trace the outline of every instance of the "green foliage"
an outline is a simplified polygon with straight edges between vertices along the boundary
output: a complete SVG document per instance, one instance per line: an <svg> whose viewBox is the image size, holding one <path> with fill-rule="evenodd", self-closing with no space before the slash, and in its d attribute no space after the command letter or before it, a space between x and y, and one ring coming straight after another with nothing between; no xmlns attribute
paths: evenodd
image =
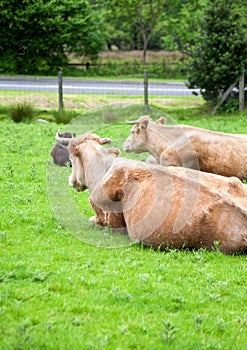
<svg viewBox="0 0 247 350"><path fill-rule="evenodd" d="M168 51L174 51L178 50L178 45L175 41L173 36L171 35L167 35L163 37L162 40L164 47L165 50Z"/></svg>
<svg viewBox="0 0 247 350"><path fill-rule="evenodd" d="M223 0L209 0L208 8L205 11L205 16L201 26L201 30L198 36L196 44L188 50L190 57L186 65L188 74L189 88L195 88L200 87L201 93L205 100L215 104L219 98L240 75L244 66L246 66L247 60L247 39L240 24L240 16L234 7L234 2L226 2Z"/></svg>
<svg viewBox="0 0 247 350"><path fill-rule="evenodd" d="M175 340L175 336L176 332L177 331L175 326L173 326L169 320L167 322L163 321L162 320L163 326L163 331L161 333L161 337L165 343L167 343L171 342Z"/></svg>
<svg viewBox="0 0 247 350"><path fill-rule="evenodd" d="M101 19L98 12L93 10L88 0L63 0L58 3L52 0L24 1L19 1L15 0L11 1L4 0L0 2L1 19L0 20L0 26L6 30L0 32L0 72L25 73L31 74L36 73L40 74L45 72L56 73L59 67L67 66L68 61L67 54L71 52L78 54L82 56L95 57L101 50L103 46L103 41L100 30Z"/></svg>
<svg viewBox="0 0 247 350"><path fill-rule="evenodd" d="M143 61L146 62L146 50L184 50L185 46L196 41L196 34L204 16L203 9L213 0L175 0L171 1L165 0L146 1L130 0L126 1L110 0L64 0L57 2L53 0L39 0L13 1L1 0L0 5L1 16L0 25L4 30L0 31L0 73L57 74L57 70L67 66L72 57L77 59L81 62L95 62L99 53L106 49L135 50L143 50ZM247 13L244 0L236 0L225 6L234 6L236 14L240 15L239 22L245 33L247 33L246 18ZM231 47L232 38L228 35L229 29L223 38L230 38L229 47ZM223 30L225 30L226 18L223 18ZM227 56L225 61L229 61ZM226 62L222 62L223 67ZM230 60L234 59L231 55Z"/></svg>
<svg viewBox="0 0 247 350"><path fill-rule="evenodd" d="M149 36L148 43L149 50L164 50L172 51L176 49L183 50L186 44L192 41L198 28L203 16L203 8L207 5L207 0L199 0L148 1L111 1L100 0L96 2L100 5L98 8L103 14L106 21L105 26L105 36L109 49L113 45L121 50L132 49L143 49L143 43Z"/></svg>
<svg viewBox="0 0 247 350"><path fill-rule="evenodd" d="M188 1L174 0L167 9L165 18L159 24L159 30L162 34L162 43L165 50L179 50L183 51L188 43L191 44L194 40L196 33L199 29L203 15L203 10L207 4L207 0L192 0Z"/></svg>
<svg viewBox="0 0 247 350"><path fill-rule="evenodd" d="M11 109L11 119L15 122L17 123L22 122L30 122L33 120L34 116L34 110L32 106L28 103L26 102L22 102L24 103L18 103L12 106Z"/></svg>
<svg viewBox="0 0 247 350"><path fill-rule="evenodd" d="M114 15L114 21L117 19L129 23L129 27L131 31L134 31L137 39L138 35L141 40L143 52L143 63L146 64L146 56L149 42L157 29L157 24L159 20L163 17L166 1L162 0L157 0L153 1L147 0L141 2L138 0L110 0L108 1L103 1L104 7L107 7L106 15L110 16Z"/></svg>

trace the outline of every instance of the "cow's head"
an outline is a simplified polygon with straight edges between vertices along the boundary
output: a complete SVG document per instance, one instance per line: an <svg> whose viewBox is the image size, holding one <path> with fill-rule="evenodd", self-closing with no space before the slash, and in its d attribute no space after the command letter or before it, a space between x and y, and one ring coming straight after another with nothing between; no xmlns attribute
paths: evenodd
<svg viewBox="0 0 247 350"><path fill-rule="evenodd" d="M134 126L132 127L130 135L123 144L123 150L127 152L131 152L140 153L148 151L146 147L147 143L147 129L151 120L149 116L141 116L138 120L132 121L127 121L128 124L134 124ZM162 117L155 122L158 124L164 124L166 119Z"/></svg>
<svg viewBox="0 0 247 350"><path fill-rule="evenodd" d="M69 160L69 155L67 147L61 144L57 143L52 149L50 153L51 157L52 156L54 164L56 164L60 166L64 166L71 165L70 158Z"/></svg>
<svg viewBox="0 0 247 350"><path fill-rule="evenodd" d="M95 134L89 132L75 140L70 141L68 148L70 158L72 165L72 173L69 178L69 184L74 187L75 191L83 191L89 186L88 184L91 180L96 178L100 173L102 165L102 159L110 154L116 156L120 156L120 151L115 148L111 148L107 149L101 146L112 142L109 138L102 138Z"/></svg>

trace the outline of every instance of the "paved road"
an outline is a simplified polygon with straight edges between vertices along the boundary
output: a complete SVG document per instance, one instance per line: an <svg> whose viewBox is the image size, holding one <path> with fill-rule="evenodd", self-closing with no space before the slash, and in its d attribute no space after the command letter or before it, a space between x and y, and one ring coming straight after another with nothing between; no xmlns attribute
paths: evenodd
<svg viewBox="0 0 247 350"><path fill-rule="evenodd" d="M144 87L143 82L135 81L119 81L93 80L63 79L63 93L70 94L96 94L115 95L142 96L144 92ZM0 77L0 90L31 91L56 92L58 91L58 83L56 79L44 78L20 78L16 79L14 78ZM199 92L199 90L191 90L186 87L184 83L176 82L178 83L172 82L149 82L148 87L148 95L165 96L194 96L193 91Z"/></svg>

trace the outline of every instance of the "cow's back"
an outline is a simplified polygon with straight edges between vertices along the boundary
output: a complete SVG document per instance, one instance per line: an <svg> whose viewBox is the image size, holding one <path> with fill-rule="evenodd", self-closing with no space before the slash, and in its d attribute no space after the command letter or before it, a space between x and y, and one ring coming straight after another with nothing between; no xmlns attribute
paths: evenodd
<svg viewBox="0 0 247 350"><path fill-rule="evenodd" d="M205 181L193 179L193 170L191 177L185 176L177 170L173 172L172 168L167 171L158 169L146 175L142 181L138 181L139 175L133 170L129 183L126 187L126 195L123 208L125 219L131 239L140 241L155 248L163 249L168 247L179 248L185 247L192 248L205 247L211 249L216 241L220 241L221 250L227 253L231 253L247 249L247 199L247 191L241 183L234 184L231 178L228 184L224 177L221 189L217 188L221 177L217 177L217 182L213 175ZM225 192L220 190L226 185Z"/></svg>
<svg viewBox="0 0 247 350"><path fill-rule="evenodd" d="M217 174L228 177L232 176L236 176L241 179L247 179L247 136L243 135L222 133L201 128L186 125L172 126L165 126L155 125L158 132L163 133L164 138L169 136L171 143L176 149L182 159L186 149L193 149L197 158L200 170L206 172ZM183 139L183 143L179 142ZM184 145L187 141L187 146Z"/></svg>

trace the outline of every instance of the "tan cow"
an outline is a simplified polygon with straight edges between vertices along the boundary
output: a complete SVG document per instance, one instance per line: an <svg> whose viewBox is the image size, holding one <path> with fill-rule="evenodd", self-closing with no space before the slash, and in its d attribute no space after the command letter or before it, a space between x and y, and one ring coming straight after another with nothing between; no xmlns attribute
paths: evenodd
<svg viewBox="0 0 247 350"><path fill-rule="evenodd" d="M68 147L72 161L72 173L69 178L69 183L78 191L82 191L87 187L91 193L89 199L96 213L93 222L101 226L109 225L114 228L126 230L131 240L136 240L156 249L175 248L197 248L204 247L211 250L217 241L220 250L225 253L235 253L247 251L247 190L238 178L228 178L216 175L179 167L169 167L157 166L118 157L120 152L115 148L107 149L101 145L107 141L94 134L86 134L75 142L71 141Z"/></svg>
<svg viewBox="0 0 247 350"><path fill-rule="evenodd" d="M247 136L241 135L221 133L191 126L183 125L164 125L164 118L159 119L156 123L146 116L142 116L137 120L129 123L134 125L131 130L131 134L123 144L124 151L137 153L148 152L162 165L169 166L181 166L230 177L235 176L242 180L247 178Z"/></svg>

